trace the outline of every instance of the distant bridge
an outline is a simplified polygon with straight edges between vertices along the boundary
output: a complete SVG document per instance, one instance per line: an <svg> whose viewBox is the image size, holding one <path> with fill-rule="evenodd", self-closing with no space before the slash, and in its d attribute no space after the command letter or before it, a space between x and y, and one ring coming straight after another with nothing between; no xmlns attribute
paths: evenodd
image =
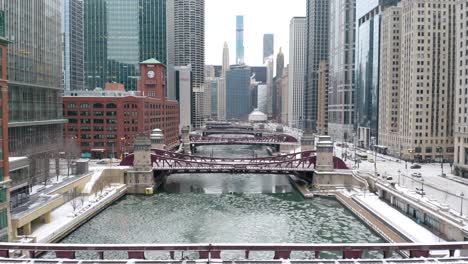
<svg viewBox="0 0 468 264"><path fill-rule="evenodd" d="M249 137L215 137L201 136L191 135L189 138L189 143L191 147L194 147L204 145L268 145L272 146L287 145L294 146L300 144L297 139L292 136L285 134L276 134L274 135L263 136Z"/></svg>

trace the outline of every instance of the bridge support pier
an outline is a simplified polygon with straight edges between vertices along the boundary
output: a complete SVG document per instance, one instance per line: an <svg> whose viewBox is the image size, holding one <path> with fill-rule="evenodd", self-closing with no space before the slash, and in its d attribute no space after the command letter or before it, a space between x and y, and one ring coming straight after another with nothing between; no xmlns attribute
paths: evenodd
<svg viewBox="0 0 468 264"><path fill-rule="evenodd" d="M127 193L134 194L145 194L148 188L154 190L155 183L153 175L151 160L151 141L145 134L140 134L135 137L134 144L134 163L133 169L128 171L125 177L125 182L127 186Z"/></svg>

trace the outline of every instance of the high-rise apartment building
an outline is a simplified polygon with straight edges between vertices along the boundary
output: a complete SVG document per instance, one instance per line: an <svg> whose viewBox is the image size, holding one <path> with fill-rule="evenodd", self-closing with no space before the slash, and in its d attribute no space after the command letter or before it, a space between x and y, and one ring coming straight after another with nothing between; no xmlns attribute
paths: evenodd
<svg viewBox="0 0 468 264"><path fill-rule="evenodd" d="M193 117L195 114L195 106L192 96L193 92L192 87L192 70L190 65L185 66L178 66L174 67L174 79L175 77L174 83L176 84L175 91L176 100L179 102L180 110L180 123L179 127L180 131L186 127L192 128L193 124Z"/></svg>
<svg viewBox="0 0 468 264"><path fill-rule="evenodd" d="M137 82L139 74L139 62L151 58L155 58L165 64L167 63L166 54L166 0L141 0L137 1L131 0L94 0L92 1L84 1L85 83L87 89L92 90L97 87L104 87L105 82L115 82L124 84L126 90L137 90Z"/></svg>
<svg viewBox="0 0 468 264"><path fill-rule="evenodd" d="M31 179L28 183L33 185L48 180L50 171L50 159L57 157L61 149L63 134L63 126L66 121L63 117L62 106L63 81L62 76L62 33L61 26L62 0L25 0L23 1L4 1L6 32L6 38L11 41L8 50L8 94L9 102L8 125L9 129L8 134L10 156L28 156L30 163L30 173Z"/></svg>
<svg viewBox="0 0 468 264"><path fill-rule="evenodd" d="M330 0L307 0L307 58L305 75L306 73L306 85L304 88L303 104L304 112L303 124L305 129L313 131L316 130L318 98L318 79L319 65L320 61L329 59L329 16Z"/></svg>
<svg viewBox="0 0 468 264"><path fill-rule="evenodd" d="M468 61L468 54L465 52L468 47L468 34L465 33L468 28L468 17L466 13L468 10L468 0L462 0L457 2L456 11L457 9L456 19L456 33L457 31L456 45L457 49L455 53L457 57L456 63L457 67L456 71L457 81L456 79L455 100L455 117L454 121L455 151L454 161L456 174L465 178L468 178Z"/></svg>
<svg viewBox="0 0 468 264"><path fill-rule="evenodd" d="M366 148L370 146L372 142L378 144L378 134L379 72L380 30L381 14L388 6L397 4L398 0L380 0L376 1L360 0L356 0L356 17L357 21L356 30L356 65L355 82L356 86L355 97L355 112L356 118L355 126L357 129L357 135L361 146Z"/></svg>
<svg viewBox="0 0 468 264"><path fill-rule="evenodd" d="M10 184L9 161L8 138L8 82L7 78L8 48L9 41L5 37L5 12L1 6L0 8L0 33L0 55L2 59L0 61L0 92L1 96L0 103L0 130L2 134L0 136L0 180L3 184L0 188L0 242L8 242L11 236L10 229Z"/></svg>
<svg viewBox="0 0 468 264"><path fill-rule="evenodd" d="M267 115L270 120L273 116L273 103L275 98L273 90L274 86L274 65L273 56L271 56L265 60L265 66L267 70L267 79L266 83L267 87L267 94L266 101L267 105L265 114L267 114Z"/></svg>
<svg viewBox="0 0 468 264"><path fill-rule="evenodd" d="M83 4L83 0L63 0L63 7L62 26L63 31L64 51L63 57L64 89L65 91L76 90L84 90L84 45Z"/></svg>
<svg viewBox="0 0 468 264"><path fill-rule="evenodd" d="M273 83L273 110L272 108L273 115L273 119L277 120L279 122L281 118L282 100L281 101L282 93L282 87L281 83L282 83L281 79L283 74L284 68L284 55L281 48L280 48L276 58L276 70L275 77Z"/></svg>
<svg viewBox="0 0 468 264"><path fill-rule="evenodd" d="M401 29L399 46L401 47L399 61L400 72L399 87L398 131L399 139L397 143L389 144L394 149L396 144L400 147L391 151L396 154L402 153L403 157L419 161L426 160L436 160L442 157L446 160L453 160L454 148L453 144L454 118L455 104L454 100L456 77L455 67L458 61L455 60L456 52L455 0L404 0L399 4L401 16L393 18L401 21ZM380 65L390 65L391 61L382 60ZM383 12L396 12L393 8ZM383 74L388 74L388 70L383 70ZM387 92L391 86L387 83ZM381 75L382 82L386 79ZM393 104L386 104L387 108Z"/></svg>
<svg viewBox="0 0 468 264"><path fill-rule="evenodd" d="M355 24L356 26L355 14L356 0L330 0L329 49L329 71L330 77L328 114L329 125L328 129L329 135L336 140L347 141L352 140L354 127L354 103L355 81L354 75L355 71Z"/></svg>
<svg viewBox="0 0 468 264"><path fill-rule="evenodd" d="M250 89L251 81L251 70L248 66L242 65L232 65L230 70L226 72L226 115L228 120L233 119L243 120L247 120L248 115L251 111Z"/></svg>
<svg viewBox="0 0 468 264"><path fill-rule="evenodd" d="M243 64L244 62L244 17L239 15L240 16L236 16L236 64Z"/></svg>
<svg viewBox="0 0 468 264"><path fill-rule="evenodd" d="M403 153L400 148L399 137L400 125L399 121L400 115L400 77L401 37L402 31L401 10L401 6L393 6L386 9L381 16L380 52L379 81L379 101L378 134L379 144L388 148L389 154L400 157Z"/></svg>
<svg viewBox="0 0 468 264"><path fill-rule="evenodd" d="M329 66L327 61L321 61L319 65L318 91L318 96L317 119L317 131L319 135L328 135L328 98L329 76Z"/></svg>
<svg viewBox="0 0 468 264"><path fill-rule="evenodd" d="M265 62L267 58L274 55L274 34L264 34L263 37L263 62Z"/></svg>
<svg viewBox="0 0 468 264"><path fill-rule="evenodd" d="M168 36L167 34L168 77L173 75L174 66L185 66L190 64L192 69L192 100L195 104L195 114L193 117L193 125L197 128L202 126L204 118L204 92L205 76L204 72L205 68L205 0L167 0L167 28ZM169 98L174 94L175 84L169 82L167 87Z"/></svg>
<svg viewBox="0 0 468 264"><path fill-rule="evenodd" d="M307 44L307 17L293 17L290 23L290 36L289 41L290 45L289 50L289 83L288 87L289 91L288 98L288 125L294 127L298 128L302 126L304 111L303 104L304 106L304 92L305 84Z"/></svg>
<svg viewBox="0 0 468 264"><path fill-rule="evenodd" d="M229 69L230 67L229 48L227 42L225 42L223 47L222 60L222 66L218 89L218 112L217 114L218 120L225 120L226 118L226 73Z"/></svg>
<svg viewBox="0 0 468 264"><path fill-rule="evenodd" d="M288 107L289 101L289 91L288 87L289 83L289 66L287 66L284 70L282 75L281 82L281 123L286 124L288 124L288 115L289 105Z"/></svg>

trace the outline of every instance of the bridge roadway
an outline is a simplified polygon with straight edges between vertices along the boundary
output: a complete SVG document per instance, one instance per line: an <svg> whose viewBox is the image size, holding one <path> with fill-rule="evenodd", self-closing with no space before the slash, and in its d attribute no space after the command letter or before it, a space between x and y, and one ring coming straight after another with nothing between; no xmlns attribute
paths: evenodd
<svg viewBox="0 0 468 264"><path fill-rule="evenodd" d="M176 153L163 150L153 150L151 157L151 164L154 171L173 173L189 173L193 172L214 173L266 173L289 174L294 172L303 173L313 172L315 169L316 159L315 152L309 151L272 157L246 158L239 158L233 159L209 157L204 157L194 156ZM348 169L345 164L341 159L334 157L334 161L335 169ZM122 160L121 165L126 166L133 166L133 153Z"/></svg>

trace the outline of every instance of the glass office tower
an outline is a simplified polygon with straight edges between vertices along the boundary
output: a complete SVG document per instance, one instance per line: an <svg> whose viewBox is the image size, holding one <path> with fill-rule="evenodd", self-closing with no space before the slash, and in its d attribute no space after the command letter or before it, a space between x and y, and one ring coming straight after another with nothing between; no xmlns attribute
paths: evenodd
<svg viewBox="0 0 468 264"><path fill-rule="evenodd" d="M104 87L106 82L117 82L125 85L126 90L136 90L139 73L139 62L153 57L166 65L166 1L162 0L89 0L84 2L85 63L85 80L87 89L93 89L97 87Z"/></svg>
<svg viewBox="0 0 468 264"><path fill-rule="evenodd" d="M356 17L357 21L356 28L356 69L355 82L356 86L355 101L356 128L358 132L358 137L360 142L363 147L368 147L372 144L378 144L378 120L379 110L378 106L379 90L379 67L380 45L380 27L381 15L384 9L389 6L394 5L399 1L396 0L356 0Z"/></svg>

